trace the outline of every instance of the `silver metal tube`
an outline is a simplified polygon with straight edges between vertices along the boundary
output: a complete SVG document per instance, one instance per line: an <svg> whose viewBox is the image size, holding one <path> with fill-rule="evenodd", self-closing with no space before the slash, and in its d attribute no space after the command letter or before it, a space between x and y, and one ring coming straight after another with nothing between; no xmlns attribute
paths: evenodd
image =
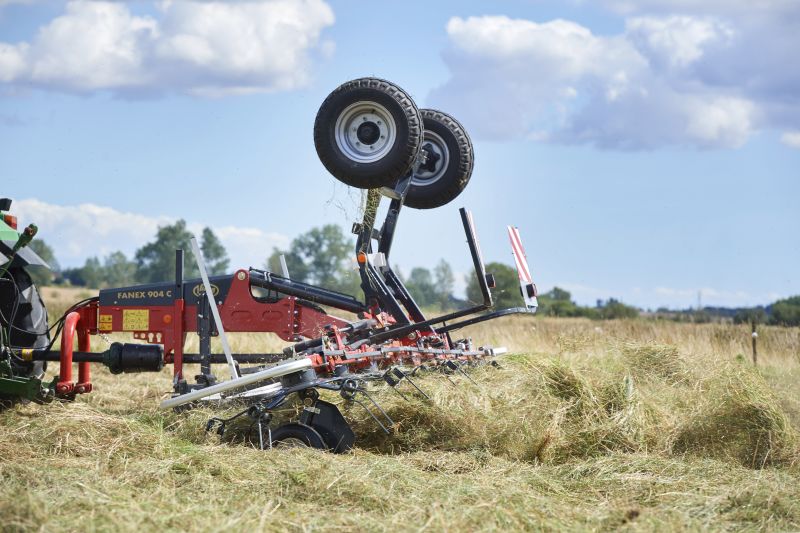
<svg viewBox="0 0 800 533"><path fill-rule="evenodd" d="M210 304L210 308L221 340L228 365L230 371L231 379L235 379L239 377L228 340L224 330L217 306L211 287L207 273L203 257L195 237L191 237L191 244L195 259L198 265L205 290L205 294Z"/></svg>
<svg viewBox="0 0 800 533"><path fill-rule="evenodd" d="M178 396L166 399L161 402L160 407L164 409L176 407L212 395L270 379L305 370L312 367L312 363L310 359L304 358L275 366L252 374L248 374L244 376L204 388L195 390Z"/></svg>

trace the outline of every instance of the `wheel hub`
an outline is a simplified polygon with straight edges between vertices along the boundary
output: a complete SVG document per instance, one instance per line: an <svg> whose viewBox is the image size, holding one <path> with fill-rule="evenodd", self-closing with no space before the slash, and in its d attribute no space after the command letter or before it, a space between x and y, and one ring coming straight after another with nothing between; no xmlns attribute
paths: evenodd
<svg viewBox="0 0 800 533"><path fill-rule="evenodd" d="M412 179L412 184L421 185L428 185L440 179L448 167L449 161L449 151L443 138L434 132L425 130L425 141L422 148L427 152L427 160L425 164L420 166Z"/></svg>
<svg viewBox="0 0 800 533"><path fill-rule="evenodd" d="M437 169L437 165L441 160L442 158L440 154L436 152L431 143L426 143L423 147L427 154L427 158L425 164L420 166L419 170L430 173L435 173Z"/></svg>
<svg viewBox="0 0 800 533"><path fill-rule="evenodd" d="M337 119L335 127L335 140L338 148L347 158L360 163L371 163L379 160L386 156L393 146L397 135L397 128L393 117L389 111L381 105L374 102L362 101L350 105L341 112Z"/></svg>
<svg viewBox="0 0 800 533"><path fill-rule="evenodd" d="M357 129L357 137L362 144L371 145L375 144L380 137L380 131L378 125L372 121L362 122L362 123Z"/></svg>

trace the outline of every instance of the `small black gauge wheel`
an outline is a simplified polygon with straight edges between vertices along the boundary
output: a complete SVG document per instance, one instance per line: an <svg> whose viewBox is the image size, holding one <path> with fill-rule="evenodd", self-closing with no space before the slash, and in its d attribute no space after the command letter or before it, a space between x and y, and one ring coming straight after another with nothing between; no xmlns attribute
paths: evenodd
<svg viewBox="0 0 800 533"><path fill-rule="evenodd" d="M288 423L279 427L272 431L272 447L277 448L309 447L317 449L327 450L327 447L321 435L314 429L307 425L299 423Z"/></svg>

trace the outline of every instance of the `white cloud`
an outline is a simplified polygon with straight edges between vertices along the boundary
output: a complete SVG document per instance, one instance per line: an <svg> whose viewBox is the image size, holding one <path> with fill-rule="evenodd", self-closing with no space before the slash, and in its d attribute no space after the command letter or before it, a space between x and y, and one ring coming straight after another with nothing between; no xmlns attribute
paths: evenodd
<svg viewBox="0 0 800 533"><path fill-rule="evenodd" d="M666 17L638 17L630 19L626 22L626 36L644 56L654 63L670 68L685 67L704 56L704 49L710 46L727 44L733 36L734 31L728 24L709 18L698 18L687 16L670 16Z"/></svg>
<svg viewBox="0 0 800 533"><path fill-rule="evenodd" d="M154 217L119 211L111 207L86 204L67 206L51 204L35 199L14 200L13 210L19 219L20 228L32 222L39 226L39 237L52 246L62 266L75 266L83 264L86 258L93 256L103 257L120 249L130 258L137 249L154 238L158 227L175 222L174 217L162 216ZM262 265L274 247L285 248L291 239L279 233L266 232L259 228L228 226L217 226L200 221L188 221L188 228L198 236L206 225L212 228L226 248L231 261L231 268L258 267Z"/></svg>
<svg viewBox="0 0 800 533"><path fill-rule="evenodd" d="M784 133L781 137L781 142L788 146L800 149L800 131L789 131Z"/></svg>
<svg viewBox="0 0 800 533"><path fill-rule="evenodd" d="M331 44L319 42L322 30L334 22L333 12L324 0L269 0L261 2L222 2L168 1L160 3L157 17L134 15L126 4L121 2L69 2L64 13L40 28L32 41L15 44L0 43L0 81L17 86L79 92L110 90L118 92L157 92L169 90L208 95L288 90L307 84L311 69L311 53L318 50L323 55L330 52Z"/></svg>
<svg viewBox="0 0 800 533"><path fill-rule="evenodd" d="M755 131L766 128L797 130L800 125L800 104L795 97L800 89L800 71L790 68L800 44L800 4L775 1L774 13L760 6L749 14L745 10L698 9L690 14L648 14L641 7L634 10L638 16L627 18L623 33L602 36L575 22L558 20L543 23L500 16L452 18L446 26L451 45L443 57L451 73L450 79L430 94L430 103L455 114L478 137L497 139L519 138L562 143L589 143L608 148L637 149L673 145L709 148L741 147ZM698 2L671 2L656 2L666 10L670 4L693 6ZM787 12L793 15L781 18L777 14Z"/></svg>
<svg viewBox="0 0 800 533"><path fill-rule="evenodd" d="M696 139L697 143L714 146L739 146L745 143L749 135L753 130L753 118L755 114L755 107L753 103L743 99L735 98L719 97L698 103L692 102L696 108L694 112L690 112L687 121L686 132L690 138Z"/></svg>
<svg viewBox="0 0 800 533"><path fill-rule="evenodd" d="M14 46L3 43L0 43L0 82L8 82L13 80L22 74L26 68L24 55L27 49L27 45L23 44Z"/></svg>

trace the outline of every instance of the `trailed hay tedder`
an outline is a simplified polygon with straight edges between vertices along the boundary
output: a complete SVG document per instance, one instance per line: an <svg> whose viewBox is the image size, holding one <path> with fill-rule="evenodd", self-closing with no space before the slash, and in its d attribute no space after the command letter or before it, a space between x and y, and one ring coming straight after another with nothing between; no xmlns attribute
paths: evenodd
<svg viewBox="0 0 800 533"><path fill-rule="evenodd" d="M208 277L197 242L191 242L202 278L183 279L184 251L177 249L173 281L100 290L98 296L77 303L48 328L46 311L25 267L44 264L26 245L37 231L33 224L18 235L14 218L7 214L0 230L0 317L2 328L0 367L0 397L9 402L20 399L44 402L57 398L68 400L92 391L91 364L102 363L114 373L160 371L165 364L173 364L173 392L160 406L185 410L200 402L243 405L235 417L210 419L207 429L222 433L229 420L247 415L258 430L258 444L262 449L284 442L341 452L352 448L355 435L336 405L321 399L319 390L336 391L345 401L360 403L384 431L390 433L394 422L369 393L368 382L382 382L398 391L403 382L422 399L427 396L412 379L420 370L467 375L468 366L489 361L504 350L475 345L470 338L454 339L452 333L466 326L510 314L536 312L536 293L517 228L508 227L525 307L493 310L493 276L486 273L471 213L462 208L460 214L483 301L471 307L430 318L425 316L389 263L394 234L403 206L426 210L448 204L464 190L473 172L473 148L467 133L455 119L440 111L419 109L402 89L382 79L364 78L345 83L330 94L320 108L314 126L314 142L321 161L331 174L348 185L368 190L363 218L352 226L363 299L292 279L284 267L281 273L252 268L240 269L230 275ZM271 332L290 343L281 353L231 353L226 332ZM139 343L113 343L105 352L90 352L90 336L119 332L130 332ZM304 405L298 420L273 425L273 411L296 398ZM49 384L42 381L46 362L58 362L60 372ZM183 352L189 333L199 335L199 353ZM231 378L219 382L211 366L226 365ZM356 314L357 320L346 320L328 313L329 308ZM185 375L185 364L199 364L199 373L192 379ZM382 201L389 200L381 226L375 224ZM224 353L212 353L211 338L219 336ZM73 362L78 364L77 381L72 377ZM9 211L10 201L5 200L0 210ZM60 350L53 349L60 335Z"/></svg>

